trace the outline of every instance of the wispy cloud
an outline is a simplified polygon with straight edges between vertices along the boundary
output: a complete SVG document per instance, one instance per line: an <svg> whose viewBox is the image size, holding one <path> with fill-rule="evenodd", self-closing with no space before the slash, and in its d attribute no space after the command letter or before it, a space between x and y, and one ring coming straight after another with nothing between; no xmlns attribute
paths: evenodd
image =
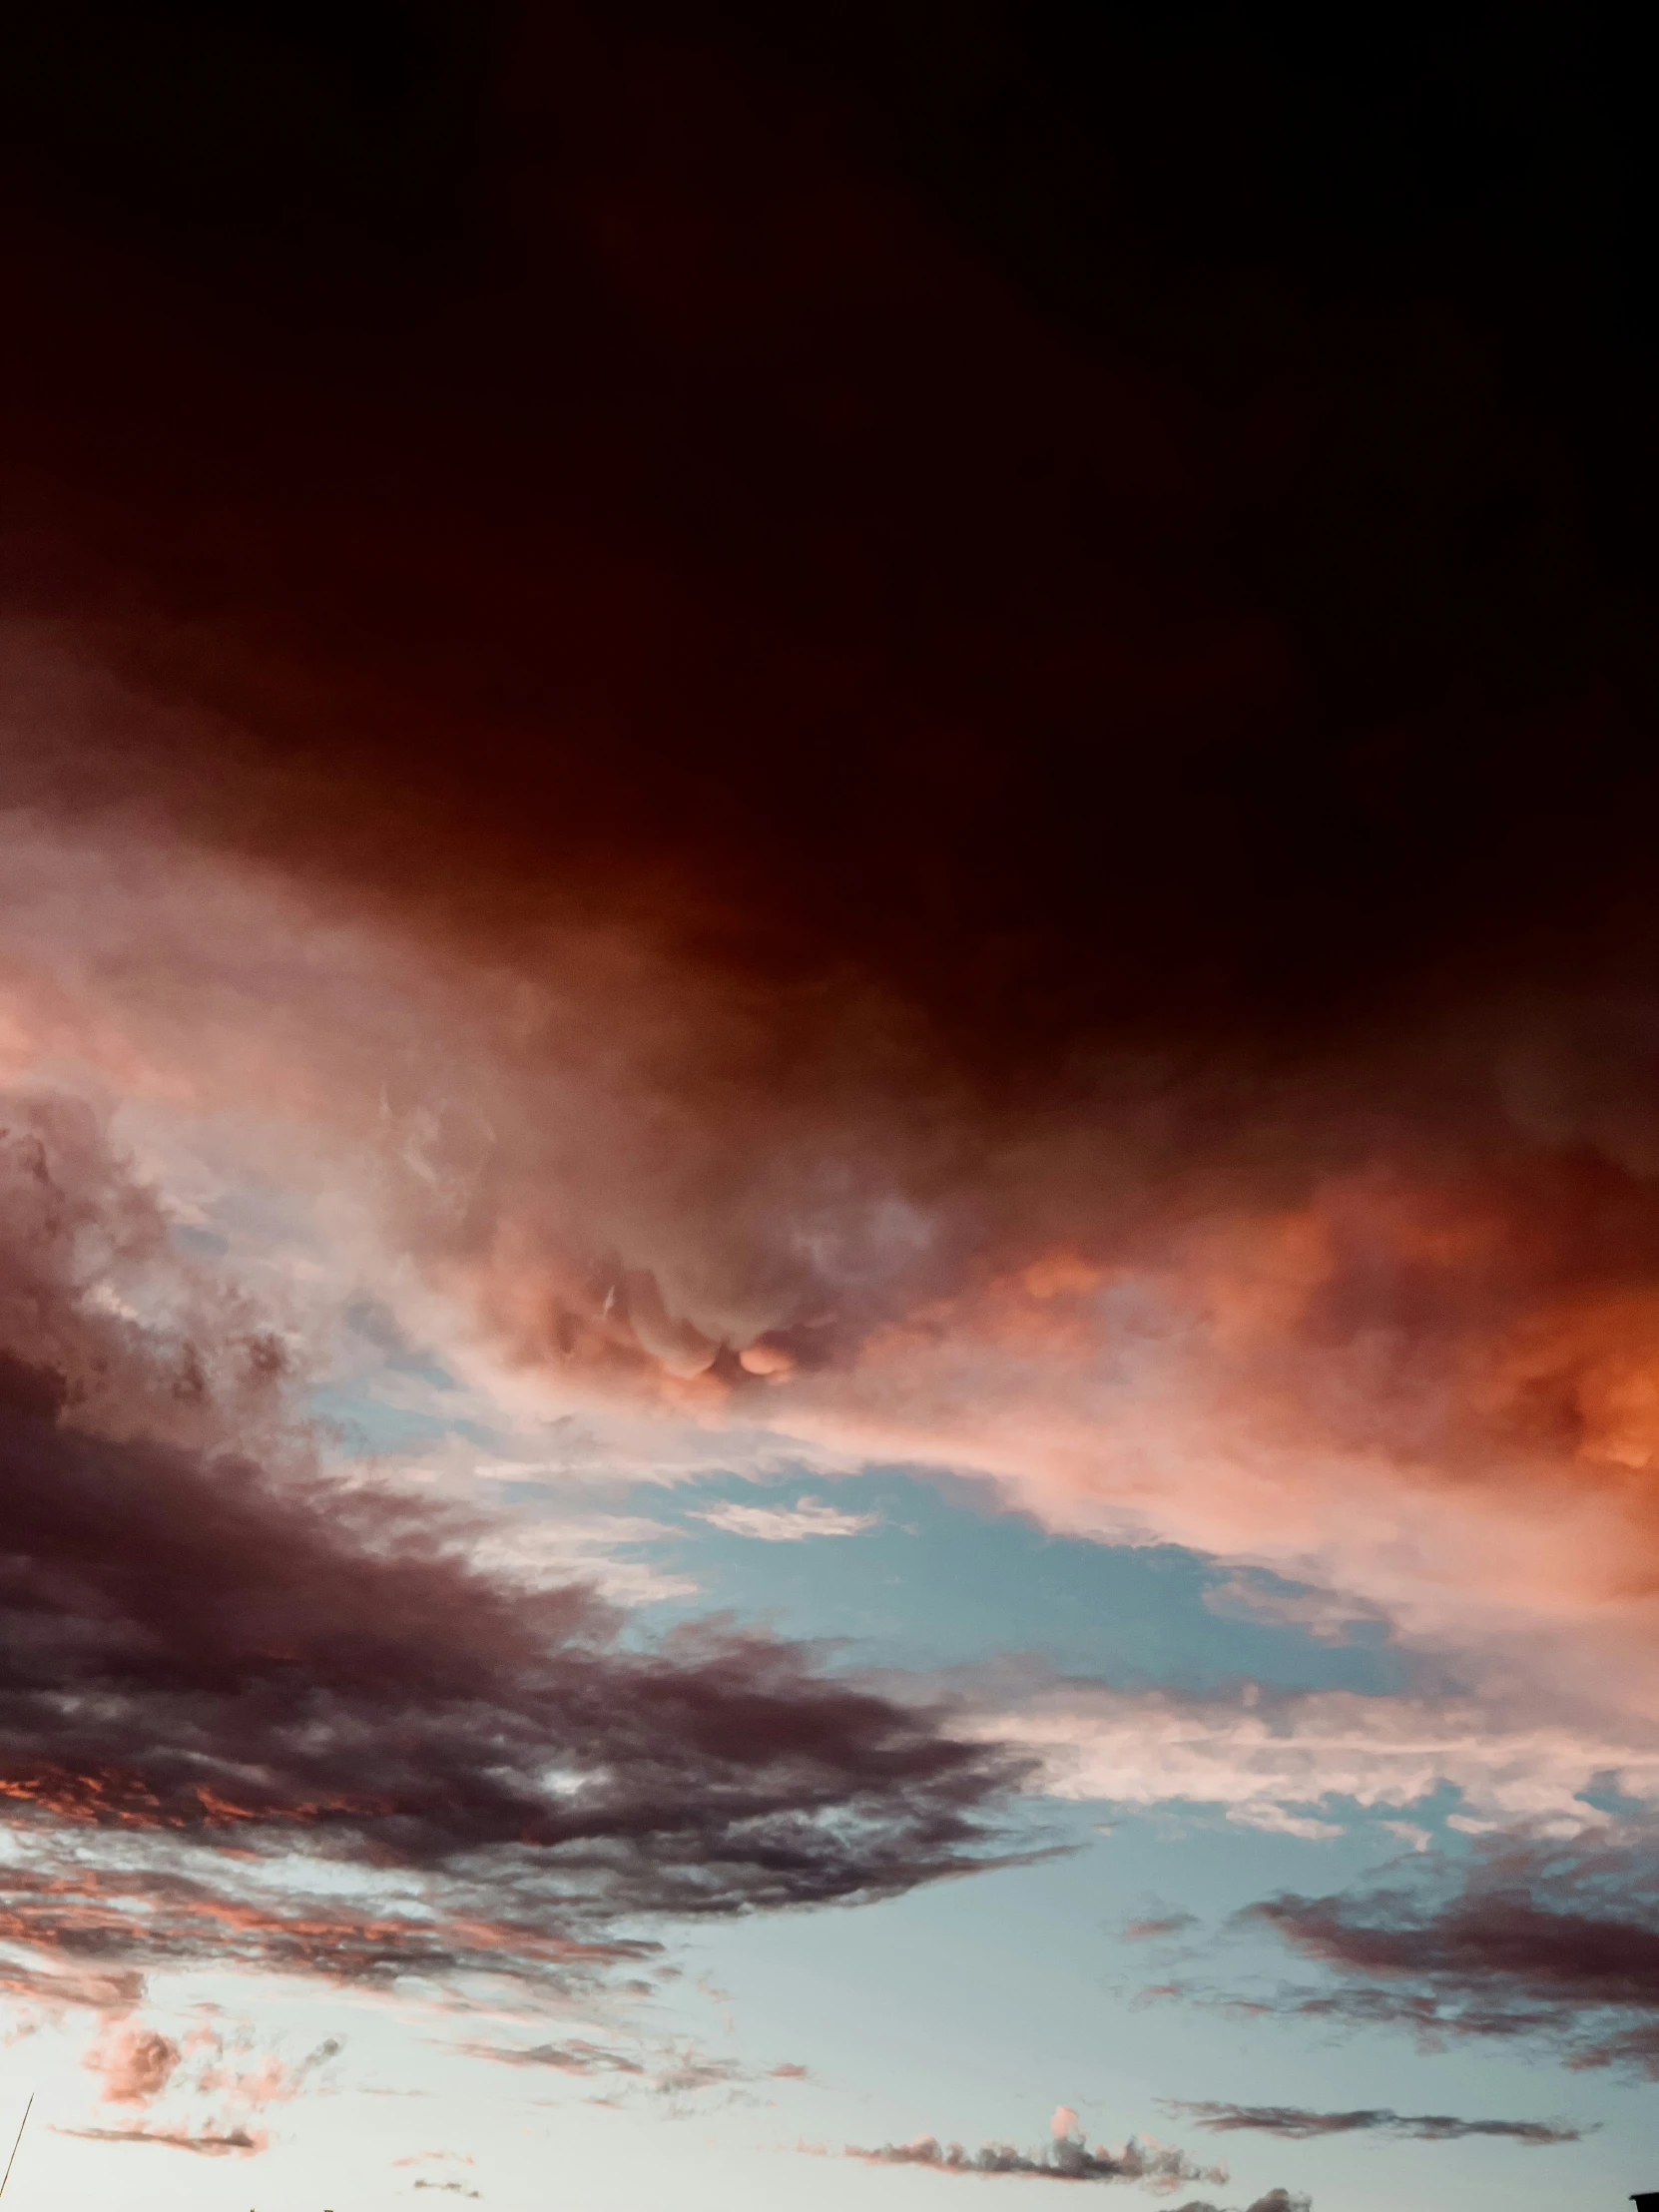
<svg viewBox="0 0 1659 2212"><path fill-rule="evenodd" d="M1534 2148L1580 2141L1593 2130L1562 2120L1474 2120L1441 2114L1402 2114L1383 2108L1330 2112L1283 2105L1256 2106L1222 2102L1164 2099L1165 2108L1183 2113L1200 2127L1213 2132L1255 2131L1293 2140L1357 2133L1377 2133L1425 2142L1455 2141L1473 2137L1508 2139Z"/></svg>
<svg viewBox="0 0 1659 2212"><path fill-rule="evenodd" d="M641 2050L639 2056L577 2038L564 2042L518 2047L472 2042L457 2046L468 2055L520 2068L547 2068L573 2076L607 2074L622 2077L641 2093L674 2102L711 2090L741 2091L769 2083L799 2082L811 2078L808 2066L787 2061L767 2066L750 2065L738 2058L712 2053L689 2041Z"/></svg>
<svg viewBox="0 0 1659 2212"><path fill-rule="evenodd" d="M1375 1814L1397 1814L1448 1788L1460 1794L1468 1815L1504 1827L1530 1822L1565 1834L1600 1826L1603 1817L1584 1795L1609 1775L1629 1797L1659 1805L1659 1731L1643 1718L1589 1720L1581 1710L1537 1697L1370 1694L1341 1690L1283 1691L1250 1684L1230 1695L1189 1695L1173 1689L1120 1689L1097 1681L1057 1677L1027 1663L1009 1663L962 1678L988 1739L1018 1744L1041 1762L1041 1786L1058 1795L1139 1809L1178 1802L1217 1807L1233 1824L1319 1843L1336 1837L1356 1805ZM1424 1832L1405 1823L1401 1840L1415 1847Z"/></svg>
<svg viewBox="0 0 1659 2212"><path fill-rule="evenodd" d="M779 1507L730 1502L696 1510L692 1516L729 1533L769 1542L797 1542L820 1537L845 1537L863 1532L879 1524L880 1514L848 1512L818 1499L804 1499L789 1507Z"/></svg>
<svg viewBox="0 0 1659 2212"><path fill-rule="evenodd" d="M610 2071L640 2076L646 2069L640 2062L622 2051L578 2039L563 2043L545 2043L519 2048L480 2043L467 2043L457 2046L467 2055L517 2067L546 2067L577 2076Z"/></svg>
<svg viewBox="0 0 1659 2212"><path fill-rule="evenodd" d="M115 2144L152 2144L181 2150L204 2156L254 2155L268 2148L269 2137L262 2132L238 2128L225 2133L138 2128L124 2129L57 2126L53 2132L76 2138Z"/></svg>
<svg viewBox="0 0 1659 2212"><path fill-rule="evenodd" d="M1659 2079L1659 1832L1643 1819L1568 1838L1504 1833L1481 1839L1468 1859L1422 1854L1397 1881L1322 1896L1284 1893L1246 1910L1242 1924L1274 1932L1330 1976L1324 1985L1283 1987L1246 2001L1250 2008L1335 2026L1402 2028L1430 2048L1452 2039L1535 2042L1556 2050L1574 2068L1612 2067Z"/></svg>
<svg viewBox="0 0 1659 2212"><path fill-rule="evenodd" d="M1183 1934L1198 1925L1197 1917L1183 1910L1134 1919L1126 1923L1119 1932L1122 1939L1132 1941L1165 1940Z"/></svg>
<svg viewBox="0 0 1659 2212"><path fill-rule="evenodd" d="M1005 2142L989 2142L971 2151L959 2143L942 2143L931 2135L872 2148L847 2145L842 2155L865 2163L918 2168L953 2175L1008 2177L1062 2182L1139 2183L1163 2194L1192 2181L1223 2185L1229 2177L1225 2166L1200 2166L1179 2149L1132 2137L1115 2152L1102 2143L1090 2147L1069 2107L1061 2106L1051 2122L1051 2141L1040 2149L1024 2152Z"/></svg>

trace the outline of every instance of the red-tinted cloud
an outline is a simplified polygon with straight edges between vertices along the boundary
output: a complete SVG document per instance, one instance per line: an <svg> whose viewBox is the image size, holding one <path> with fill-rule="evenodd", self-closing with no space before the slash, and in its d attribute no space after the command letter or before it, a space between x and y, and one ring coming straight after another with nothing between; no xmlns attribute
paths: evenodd
<svg viewBox="0 0 1659 2212"><path fill-rule="evenodd" d="M109 1276L84 1266L145 1210L79 1110L17 1104L0 1158L0 1377L11 1537L0 1578L8 1657L0 1681L0 1787L32 1845L0 1886L3 1932L64 1967L43 1984L69 2000L130 2004L145 1965L209 1957L372 1980L469 1970L588 1974L652 1948L607 1934L617 1912L721 1913L884 1894L972 1865L990 1840L986 1820L1021 1771L1003 1755L951 1737L935 1716L817 1673L808 1655L776 1639L693 1625L653 1648L623 1646L616 1617L580 1585L530 1594L468 1565L458 1529L373 1490L350 1490L307 1472L295 1446L286 1467L268 1472L234 1451L244 1388L272 1389L266 1364L242 1362L241 1308L226 1340L201 1344L104 1296ZM359 1868L365 1896L326 1902L300 1894L311 1857ZM147 1409L182 1399L197 1441L153 1440ZM162 2043L122 2043L119 2096L167 2056ZM411 1914L406 1885L430 1878L436 1891Z"/></svg>
<svg viewBox="0 0 1659 2212"><path fill-rule="evenodd" d="M184 2056L178 2043L157 2030L134 2023L111 2024L87 2054L84 2062L103 2077L102 2101L147 2105L165 2090Z"/></svg>
<svg viewBox="0 0 1659 2212"><path fill-rule="evenodd" d="M1406 281L1374 236L1330 255L1272 205L1304 79L1267 61L1258 100L1114 27L1063 67L995 7L994 66L912 67L913 19L764 26L675 6L621 26L550 0L492 24L440 7L396 34L396 93L367 94L350 25L252 16L235 32L168 9L140 70L118 9L20 42L0 425L10 830L36 857L6 931L13 1054L222 1121L284 1121L298 1181L324 1156L395 1263L442 1287L548 1396L770 1427L828 1451L977 1466L1055 1526L1174 1539L1354 1592L1415 1641L1514 1654L1565 1687L1643 1705L1653 1630L1659 1349L1651 606L1615 522L1647 439L1618 452L1616 378L1545 250L1471 209ZM351 1506L382 1658L399 1608L453 1607L472 1691L511 1740L505 1780L430 1729L406 1747L377 1677L367 1757L269 1757L300 1736L273 1703L248 1773L89 1742L22 1771L24 1791L67 1812L245 1826L274 1816L429 1858L555 1818L514 1764L532 1727L511 1626L361 1500ZM683 1688L729 1720L756 1668L781 1706L807 1694L775 1655L705 1648L660 1677L583 1617L555 1623L563 1717L621 1698L648 1748ZM189 1472L124 1435L70 1452L75 1480L187 1513ZM282 1617L322 1558L301 1503L251 1600ZM586 1802L635 1841L659 1814L645 1752ZM804 1809L785 1789L779 1891L856 1889L867 1868L786 1873ZM754 1895L702 1840L682 1897ZM821 1685L817 1715L862 1776L877 1753ZM77 1553L125 1633L172 1630ZM1458 115L1506 114L1513 87L1480 78ZM1174 218L1172 169L1227 190ZM239 1537L276 1528L258 1484L237 1505ZM168 1687L194 1726L222 1691ZM162 1438L194 1451L187 1388Z"/></svg>

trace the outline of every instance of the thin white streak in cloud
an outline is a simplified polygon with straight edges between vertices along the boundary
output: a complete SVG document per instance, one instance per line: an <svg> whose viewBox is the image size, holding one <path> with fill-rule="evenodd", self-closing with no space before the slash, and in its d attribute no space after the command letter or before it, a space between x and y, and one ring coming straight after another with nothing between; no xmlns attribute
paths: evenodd
<svg viewBox="0 0 1659 2212"><path fill-rule="evenodd" d="M768 1542L797 1542L819 1537L845 1537L863 1532L879 1524L879 1514L846 1512L818 1499L804 1499L792 1507L775 1507L729 1502L695 1511L692 1516L728 1533Z"/></svg>

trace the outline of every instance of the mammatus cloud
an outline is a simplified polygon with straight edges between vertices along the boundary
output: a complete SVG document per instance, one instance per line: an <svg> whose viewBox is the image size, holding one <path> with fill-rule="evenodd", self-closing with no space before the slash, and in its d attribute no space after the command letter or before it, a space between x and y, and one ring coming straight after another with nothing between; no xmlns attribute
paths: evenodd
<svg viewBox="0 0 1659 2212"><path fill-rule="evenodd" d="M1298 2141L1328 2135L1372 2132L1426 2142L1456 2141L1471 2137L1495 2137L1538 2147L1581 2141L1589 2130L1564 2121L1510 2120L1471 2120L1443 2114L1408 2115L1382 2108L1324 2112L1291 2106L1252 2106L1218 2102L1166 2099L1169 2109L1186 2114L1196 2125L1213 2132L1255 2131Z"/></svg>
<svg viewBox="0 0 1659 2212"><path fill-rule="evenodd" d="M1068 2182L1136 2182L1164 2194L1190 2181L1224 2184L1229 2177L1225 2166L1198 2167L1181 2150L1132 2137L1116 2152L1101 2143L1090 2148L1070 2107L1060 2106L1051 2120L1051 2143L1038 2150L1025 2153L1006 2143L988 2143L971 2152L959 2143L942 2144L932 2135L870 2149L847 2145L843 2156L875 2164L918 2167L954 2175L1007 2176Z"/></svg>
<svg viewBox="0 0 1659 2212"><path fill-rule="evenodd" d="M1507 1834L1479 1840L1466 1860L1425 1855L1398 1883L1318 1897L1284 1894L1247 1909L1246 1924L1271 1929L1303 1956L1329 1969L1329 1983L1244 2000L1250 2008L1339 2026L1403 2028L1430 2049L1453 2039L1535 2041L1577 2068L1611 2067L1659 2079L1659 1847L1650 1822L1616 1823L1566 1839Z"/></svg>

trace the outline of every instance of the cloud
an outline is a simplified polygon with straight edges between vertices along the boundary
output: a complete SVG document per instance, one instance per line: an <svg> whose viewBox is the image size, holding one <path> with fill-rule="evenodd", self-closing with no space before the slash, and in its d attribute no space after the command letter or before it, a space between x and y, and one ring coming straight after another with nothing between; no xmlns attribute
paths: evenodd
<svg viewBox="0 0 1659 2212"><path fill-rule="evenodd" d="M226 2133L173 2131L139 2128L124 2129L84 2128L54 2126L54 2133L86 2140L108 2143L137 2143L156 2144L210 2157L258 2154L268 2147L268 2137L261 2132L238 2128Z"/></svg>
<svg viewBox="0 0 1659 2212"><path fill-rule="evenodd" d="M1006 2143L989 2143L970 2153L959 2143L943 2145L931 2135L869 2149L848 2145L842 2155L873 2164L919 2167L954 2175L1005 2176L1069 2182L1141 2182L1162 2194L1190 2181L1226 2183L1226 2167L1194 2165L1180 2150L1133 2138L1115 2153L1099 2143L1091 2150L1068 2107L1056 2111L1052 2143L1039 2150L1025 2153Z"/></svg>
<svg viewBox="0 0 1659 2212"><path fill-rule="evenodd" d="M1455 2141L1471 2137L1496 2137L1535 2147L1580 2141L1590 2130L1565 2121L1517 2120L1470 2120L1447 2115L1403 2115L1385 2108L1323 2112L1292 2106L1252 2106L1229 2103L1167 2099L1168 2108L1187 2114L1198 2126L1213 2132L1255 2131L1295 2140L1368 2131L1427 2142Z"/></svg>
<svg viewBox="0 0 1659 2212"><path fill-rule="evenodd" d="M1183 1910L1132 1920L1125 1924L1120 1933L1122 1939L1131 1941L1162 1940L1182 1934L1198 1925L1196 1916Z"/></svg>
<svg viewBox="0 0 1659 2212"><path fill-rule="evenodd" d="M1286 1893L1247 1909L1243 1924L1270 1930L1330 1973L1325 1986L1283 1988L1251 2007L1334 2026L1403 2028L1431 2049L1451 2040L1530 2041L1551 2049L1573 2068L1611 2067L1659 2079L1659 1855L1650 1823L1612 1824L1565 1839L1509 1834L1480 1839L1467 1859L1428 1855L1413 1863L1410 1880L1318 1897Z"/></svg>
<svg viewBox="0 0 1659 2212"><path fill-rule="evenodd" d="M1410 1638L1497 1628L1644 1634L1622 1570L1645 1525L1619 1476L1655 1450L1651 903L1627 561L1593 552L1602 417L1576 457L1519 396L1481 278L1455 343L1380 288L1366 348L1313 281L1293 315L1227 345L1239 413L1201 402L1193 330L1228 325L1239 269L1276 265L1242 241L1183 267L1180 314L1157 280L1108 300L1081 276L1113 259L1032 239L1029 215L992 192L995 282L902 164L872 163L854 113L771 54L693 48L660 71L777 185L760 210L635 112L625 36L531 11L492 68L443 77L461 143L558 146L562 188L540 200L438 154L414 199L455 250L420 264L432 327L407 328L397 261L302 123L272 134L324 190L222 177L216 68L177 92L201 193L251 273L279 251L247 206L306 208L304 252L241 300L237 342L209 267L178 268L155 151L122 98L45 102L44 114L106 112L120 148L71 149L78 215L43 267L103 266L101 161L134 183L121 234L145 307L146 383L100 286L79 287L75 379L57 373L63 301L21 292L12 417L56 551L8 632L11 842L5 945L15 1055L101 1071L154 1108L237 1113L248 1145L325 1128L388 1251L451 1292L547 1391L740 1419L817 1445L986 1468L1050 1525L1191 1542L1260 1572L1305 1572ZM1090 175L1082 200L1113 236L1160 235L1162 190L1075 131L1073 100L1011 27L1021 114ZM944 131L874 35L849 38L919 150L985 126L973 103ZM1108 37L1114 102L1166 117L1144 52ZM155 500L158 481L217 485L212 515ZM1053 295L1056 260L1090 295L1077 332ZM1232 559L1242 500L1275 552ZM597 506L586 472L599 451L626 457ZM1526 511L1535 561L1485 518ZM826 360L834 359L803 400L780 363ZM377 380L401 401L369 426L359 396ZM346 289L322 275L359 254L376 273ZM731 497L685 493L688 452ZM584 298L583 347L552 301ZM287 343L326 367L276 375ZM408 382L429 336L445 374Z"/></svg>
<svg viewBox="0 0 1659 2212"><path fill-rule="evenodd" d="M694 1511L693 1516L729 1533L770 1542L795 1542L817 1537L849 1536L878 1525L878 1513L849 1513L818 1499L805 1499L789 1507L772 1507L732 1502Z"/></svg>
<svg viewBox="0 0 1659 2212"><path fill-rule="evenodd" d="M1007 1664L965 1673L960 1680L989 1738L1018 1745L1041 1761L1042 1786L1057 1795L1137 1808L1182 1801L1219 1807L1238 1825L1320 1841L1332 1838L1351 1804L1372 1812L1399 1812L1451 1787L1473 1816L1504 1827L1527 1822L1565 1834L1603 1822L1586 1793L1610 1780L1631 1799L1659 1805L1659 1731L1648 1717L1586 1709L1584 1702L1506 1688L1485 1696L1276 1690L1249 1683L1242 1692L1198 1697L1172 1690L1128 1690L1056 1676L1030 1664ZM1424 1831L1396 1822L1413 1846Z"/></svg>
<svg viewBox="0 0 1659 2212"><path fill-rule="evenodd" d="M183 2056L180 2045L159 2031L136 2023L121 2023L108 2026L83 2058L83 2063L103 2077L102 2101L146 2105L165 2091Z"/></svg>
<svg viewBox="0 0 1659 2212"><path fill-rule="evenodd" d="M638 2055L578 2038L562 2043L546 2043L521 2048L474 2042L457 2046L469 2055L517 2067L547 2067L572 2076L607 2074L619 2077L617 2092L603 2101L620 2103L623 2082L646 2095L673 2102L711 2090L724 2090L746 2099L749 2091L774 2082L795 2082L811 2078L807 2066L792 2061L759 2067L710 2052L689 2041L654 2047L638 2046Z"/></svg>
<svg viewBox="0 0 1659 2212"><path fill-rule="evenodd" d="M347 1486L316 1473L271 1403L280 1381L243 1307L181 1267L173 1309L113 1296L124 1274L173 1265L153 1199L124 1173L83 1107L14 1099L0 1137L0 1414L6 1430L11 1543L0 1567L0 1615L10 1623L0 1681L0 1787L31 1848L0 1871L0 1934L63 1962L44 1985L66 1998L130 2007L145 1966L211 1957L364 1979L471 1969L580 1974L641 1950L604 1933L615 1913L716 1914L891 1894L976 1864L1019 1768L922 1710L816 1672L810 1656L775 1638L695 1623L644 1649L620 1642L621 1617L581 1584L535 1589L490 1575L468 1552L472 1530L374 1485ZM305 1894L311 1864L361 1870L365 1895L349 1903ZM274 1452L264 1467L237 1452L245 1412Z"/></svg>
<svg viewBox="0 0 1659 2212"><path fill-rule="evenodd" d="M498 2063L524 2067L546 2066L571 2074L586 2074L602 2071L641 2075L646 2069L626 2053L579 2039L564 2044L546 2043L519 2049L471 2042L460 2046L468 2055L485 2058Z"/></svg>
<svg viewBox="0 0 1659 2212"><path fill-rule="evenodd" d="M906 158L870 160L864 108L775 53L526 10L475 68L409 59L407 106L370 114L327 34L253 29L255 69L210 45L157 135L117 41L33 42L7 203L19 235L6 374L19 555L4 628L0 1043L11 1075L107 1090L169 1162L234 1155L248 1187L304 1193L321 1225L307 1278L402 1284L547 1410L610 1409L652 1470L651 1423L729 1425L824 1456L977 1468L1050 1529L1194 1545L1235 1565L1232 1600L1319 1637L1365 1618L1514 1690L1508 1715L1421 1699L1225 1719L1146 1703L1026 1716L1058 1787L1144 1805L1169 1793L1314 1843L1335 1795L1397 1811L1444 1778L1484 1817L1577 1823L1596 1760L1651 1791L1659 1233L1648 586L1631 574L1616 386L1536 250L1437 256L1455 304L1430 317L1365 246L1338 297L1282 220L1276 124L1246 117L1217 208L1187 204L1177 280L1161 266L1171 168L1217 183L1184 70L1109 31L1086 98L1014 31L994 122L973 68L906 74L878 38L850 37ZM7 1874L6 1929L53 1951L63 1992L129 2007L146 1961L221 1953L374 1978L526 1960L572 1975L615 1955L616 1913L742 1910L883 1894L973 1864L1012 1767L941 1720L830 1683L790 1646L708 1630L641 1652L569 1588L522 1598L430 1515L319 1483L280 1430L289 1336L167 1258L169 1222L60 1111L8 1154L9 1346L22 1539L1 1597L19 1656L0 1692L0 1785L103 1856L56 1893ZM375 1909L297 1895L307 1854L383 1875ZM299 96L315 58L364 132L323 130ZM228 77L263 85L265 132L225 131ZM1287 306L1239 315L1261 269L1285 266ZM966 200L940 148L988 146ZM1031 210L1065 204L1077 237L1033 239ZM672 127L642 122L637 85L655 69ZM1026 189L1033 146L1064 187Z"/></svg>

